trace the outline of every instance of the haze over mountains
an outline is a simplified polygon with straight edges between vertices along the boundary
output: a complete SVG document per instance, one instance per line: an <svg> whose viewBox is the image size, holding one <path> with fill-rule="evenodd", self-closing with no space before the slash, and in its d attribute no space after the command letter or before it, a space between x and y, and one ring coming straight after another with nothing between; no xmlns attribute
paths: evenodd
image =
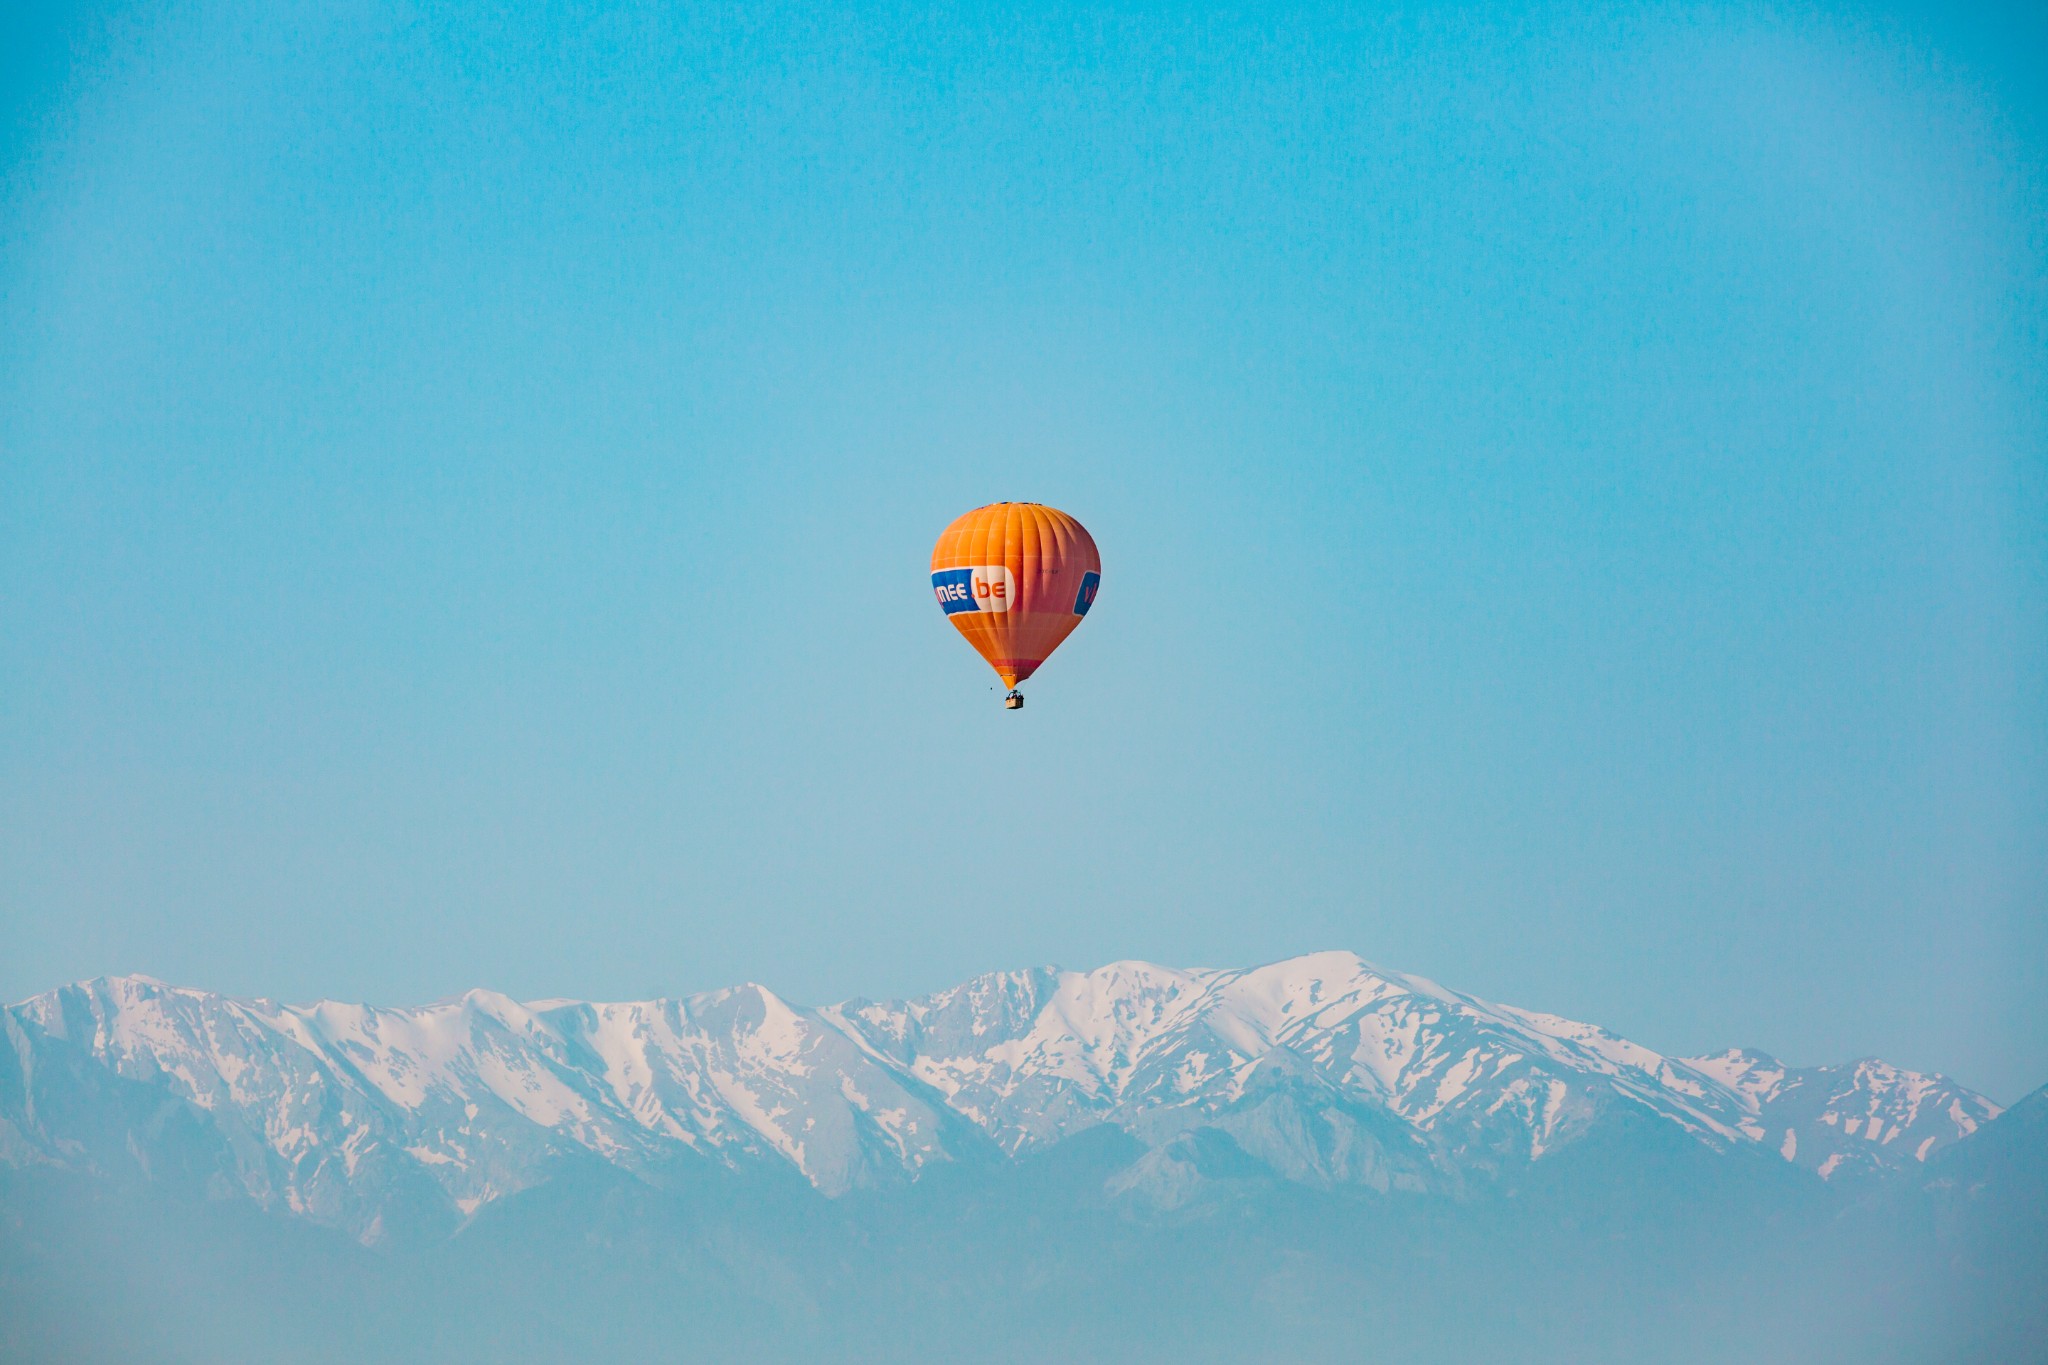
<svg viewBox="0 0 2048 1365"><path fill-rule="evenodd" d="M756 985L646 1003L518 1002L483 990L417 1009L239 1000L135 977L104 978L39 995L0 1014L0 1163L21 1253L9 1294L77 1292L119 1259L67 1241L95 1209L134 1209L115 1241L219 1267L207 1295L261 1261L341 1257L288 1293L294 1322L346 1320L300 1341L256 1304L236 1317L270 1355L313 1359L354 1330L352 1350L391 1353L361 1311L303 1303L309 1285L374 1280L410 1257L463 1276L491 1263L492 1294L551 1295L589 1270L575 1303L612 1303L624 1283L664 1309L622 1333L796 1358L839 1358L821 1327L936 1294L954 1307L920 1309L918 1333L977 1332L1007 1311L1025 1314L995 1358L1053 1348L1069 1330L1128 1357L1242 1350L1281 1332L1340 1351L1372 1304L1380 1342L1425 1353L1478 1275L1503 1317L1481 1313L1531 1358L1549 1358L1520 1326L1608 1293L1656 1252L1784 1288L1841 1274L1880 1284L1911 1322L1872 1341L1956 1353L2003 1339L2009 1320L1953 1274L1976 1208L2025 1183L2044 1153L1980 1094L1872 1059L1793 1069L1753 1050L1675 1059L1589 1024L1484 1001L1337 952L1241 970L1183 970L1136 962L991 974L917 1000L797 1007ZM1869 1323L1814 1337L1815 1315L1781 1300L1670 1349L1824 1350L1862 1340ZM203 1318L174 1332L120 1339L121 1349L221 1351L220 1323ZM1613 1320L1634 1324L1701 1289L1657 1281ZM2012 1254L1990 1277L2040 1268L2022 1215ZM1584 1335L1564 1334L1557 1358L1601 1359ZM599 1325L569 1313L564 1350ZM721 1303L758 1308L735 1336ZM498 1329L464 1318L476 1345ZM371 1304L411 1291L361 1288Z"/></svg>

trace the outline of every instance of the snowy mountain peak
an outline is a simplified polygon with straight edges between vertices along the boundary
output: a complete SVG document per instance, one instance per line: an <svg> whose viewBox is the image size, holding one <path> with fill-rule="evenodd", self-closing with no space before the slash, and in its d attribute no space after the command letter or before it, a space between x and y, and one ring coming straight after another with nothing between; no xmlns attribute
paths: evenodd
<svg viewBox="0 0 2048 1365"><path fill-rule="evenodd" d="M99 978L38 996L0 1014L0 1161L158 1174L182 1161L215 1185L374 1238L399 1215L454 1220L536 1181L561 1158L589 1155L654 1181L699 1169L789 1168L825 1194L914 1179L931 1165L1032 1154L1099 1125L1119 1127L1153 1153L1113 1180L1114 1190L1158 1204L1188 1197L1191 1151L1236 1150L1245 1166L1308 1185L1451 1190L1506 1177L1610 1122L1650 1116L1715 1149L1758 1144L1828 1179L1908 1168L1997 1114L1996 1106L1948 1081L1872 1061L1794 1069L1754 1050L1675 1060L1593 1025L1483 1001L1331 951L1245 969L1182 969L1129 960L1078 973L1050 967L988 974L918 999L800 1007L754 982L679 999L634 1002L520 1001L483 989L414 1009L238 1000L136 976Z"/></svg>
<svg viewBox="0 0 2048 1365"><path fill-rule="evenodd" d="M1871 1057L1840 1065L1794 1069L1759 1051L1738 1049L1686 1062L1742 1097L1753 1115L1747 1135L1773 1146L1785 1157L1830 1179L1851 1172L1879 1172L1909 1161L1919 1164L1944 1145L1970 1133L2002 1112L1997 1106L1941 1076L1907 1071Z"/></svg>

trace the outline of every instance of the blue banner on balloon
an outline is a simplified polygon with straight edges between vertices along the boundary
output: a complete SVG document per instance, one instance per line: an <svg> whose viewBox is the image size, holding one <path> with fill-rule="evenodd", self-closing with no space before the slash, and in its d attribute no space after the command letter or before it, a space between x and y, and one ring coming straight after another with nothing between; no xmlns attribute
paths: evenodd
<svg viewBox="0 0 2048 1365"><path fill-rule="evenodd" d="M1073 609L1073 615L1085 616L1094 602L1100 582L1100 573L1090 571L1084 575Z"/></svg>
<svg viewBox="0 0 2048 1365"><path fill-rule="evenodd" d="M970 567L932 572L932 582L938 602L947 615L978 610L972 586L973 571Z"/></svg>

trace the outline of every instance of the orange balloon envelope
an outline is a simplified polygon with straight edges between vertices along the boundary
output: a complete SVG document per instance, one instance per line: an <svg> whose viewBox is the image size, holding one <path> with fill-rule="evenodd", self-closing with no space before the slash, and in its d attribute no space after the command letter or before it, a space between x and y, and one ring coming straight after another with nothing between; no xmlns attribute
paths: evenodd
<svg viewBox="0 0 2048 1365"><path fill-rule="evenodd" d="M1100 579L1100 558L1093 539L1074 517L1040 504L1007 502L988 505L957 518L939 537L932 555L932 583L938 601L950 621L1012 689L1031 676L1080 622L1094 602Z"/></svg>

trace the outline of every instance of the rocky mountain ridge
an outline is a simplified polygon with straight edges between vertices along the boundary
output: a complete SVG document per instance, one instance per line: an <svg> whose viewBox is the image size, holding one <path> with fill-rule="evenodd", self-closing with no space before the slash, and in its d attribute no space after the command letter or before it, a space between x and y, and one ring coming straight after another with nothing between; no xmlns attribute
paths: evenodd
<svg viewBox="0 0 2048 1365"><path fill-rule="evenodd" d="M557 1162L595 1159L657 1184L734 1170L791 1171L827 1197L915 1180L935 1167L1012 1162L1107 1124L1135 1139L1143 1154L1109 1179L1111 1194L1170 1208L1201 1184L1198 1144L1225 1142L1272 1178L1313 1187L1460 1193L1501 1181L1613 1124L1649 1121L1714 1151L1766 1151L1828 1180L1884 1177L1917 1166L1998 1114L1998 1106L1950 1081L1870 1060L1798 1070L1754 1051L1670 1058L1596 1026L1480 1000L1337 952L1246 969L1185 970L1127 961L1084 973L1047 969L991 974L916 1000L796 1007L756 984L645 1003L517 1002L485 990L413 1009L241 1000L137 977L104 978L42 994L0 1013L0 1163L194 1181L378 1241L400 1223L450 1229L488 1203L540 1182Z"/></svg>

